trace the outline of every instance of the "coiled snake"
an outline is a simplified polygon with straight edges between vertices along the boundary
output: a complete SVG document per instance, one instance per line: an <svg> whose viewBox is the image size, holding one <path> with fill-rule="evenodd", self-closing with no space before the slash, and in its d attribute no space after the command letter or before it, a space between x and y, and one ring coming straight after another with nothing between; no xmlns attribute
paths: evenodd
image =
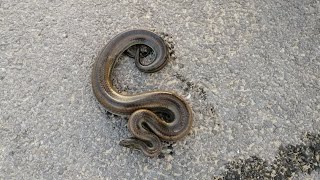
<svg viewBox="0 0 320 180"><path fill-rule="evenodd" d="M191 129L193 119L191 110L187 103L180 97L173 92L161 91L155 91L132 95L123 95L118 92L112 83L111 75L116 61L125 52L130 56L134 57L136 66L141 71L149 73L158 71L166 65L168 58L168 48L163 39L152 32L144 30L132 30L120 34L114 37L103 49L97 58L94 64L92 74L92 86L94 94L99 102L104 108L112 113L119 115L125 115L129 116L128 125L128 129L134 137L120 141L120 145L127 147L141 150L146 155L152 157L159 155L162 148L160 140L175 141L185 136ZM140 45L144 45L152 49L155 54L155 60L151 63L146 65L141 62L141 54ZM134 53L126 51L129 47L136 45L138 49Z"/></svg>

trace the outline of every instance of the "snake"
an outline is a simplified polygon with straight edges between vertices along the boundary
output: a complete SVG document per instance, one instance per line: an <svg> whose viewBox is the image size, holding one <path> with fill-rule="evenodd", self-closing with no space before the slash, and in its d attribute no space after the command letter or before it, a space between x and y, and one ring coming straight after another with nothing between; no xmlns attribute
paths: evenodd
<svg viewBox="0 0 320 180"><path fill-rule="evenodd" d="M92 87L94 95L98 101L107 111L117 115L129 117L127 127L133 137L128 138L120 141L119 145L129 148L142 151L146 156L153 157L157 156L161 153L162 147L162 141L176 141L184 137L190 132L193 121L193 116L191 108L187 102L175 92L165 91L153 91L128 95L121 94L114 85L112 79L112 73L116 63L123 53L135 59L135 66L141 71L147 73L151 73L159 71L167 64L169 57L169 49L164 40L159 35L147 30L135 29L120 33L110 40L104 47L97 57L92 68ZM143 57L141 47L146 45L156 56L150 64L143 64L140 60L151 52L147 52ZM128 51L134 47L135 51Z"/></svg>

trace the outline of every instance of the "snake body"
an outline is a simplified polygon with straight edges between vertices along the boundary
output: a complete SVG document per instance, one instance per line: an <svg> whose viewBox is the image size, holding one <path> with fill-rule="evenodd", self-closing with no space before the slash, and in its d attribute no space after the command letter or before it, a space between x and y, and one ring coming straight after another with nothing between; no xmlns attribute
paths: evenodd
<svg viewBox="0 0 320 180"><path fill-rule="evenodd" d="M104 108L112 113L119 115L125 115L129 116L128 125L128 129L134 137L120 141L120 145L127 147L141 150L146 155L152 157L159 155L161 151L161 140L175 141L185 136L191 129L193 119L191 109L187 103L180 97L173 92L161 91L154 91L132 95L123 95L119 93L113 85L111 76L115 63L124 52L133 45L144 45L150 47L154 52L156 57L152 63L145 65L140 62L138 51L135 55L136 59L135 63L137 68L141 71L150 73L158 71L166 65L168 58L168 49L163 39L154 33L146 30L130 30L117 35L102 49L93 66L92 77L92 86L95 97Z"/></svg>

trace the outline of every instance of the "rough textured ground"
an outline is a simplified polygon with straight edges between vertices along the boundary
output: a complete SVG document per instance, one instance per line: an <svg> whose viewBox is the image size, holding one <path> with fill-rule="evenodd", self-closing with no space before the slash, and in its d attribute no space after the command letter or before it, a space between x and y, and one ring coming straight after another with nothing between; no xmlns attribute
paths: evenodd
<svg viewBox="0 0 320 180"><path fill-rule="evenodd" d="M135 177L139 179L207 179L218 178L231 179L244 178L319 179L320 129L320 2L316 0L253 0L249 1L235 0L195 1L191 0L161 1L127 1L123 0L105 1L70 1L46 0L32 1L0 0L0 179L131 179ZM154 74L145 74L138 71L131 60L123 57L115 73L115 81L122 93L135 93L155 89L173 90L185 97L192 107L195 115L193 130L185 139L174 144L167 144L159 158L151 159L144 157L142 153L117 146L120 140L130 136L126 128L126 120L106 112L98 105L92 93L90 81L91 66L102 47L116 34L133 28L154 29L158 32L168 33L175 46L175 57L163 70Z"/></svg>

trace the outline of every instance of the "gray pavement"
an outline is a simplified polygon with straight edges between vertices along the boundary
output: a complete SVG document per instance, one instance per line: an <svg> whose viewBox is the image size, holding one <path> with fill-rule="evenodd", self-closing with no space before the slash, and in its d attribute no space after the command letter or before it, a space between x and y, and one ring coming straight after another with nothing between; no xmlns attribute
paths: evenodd
<svg viewBox="0 0 320 180"><path fill-rule="evenodd" d="M254 1L230 0L196 1L190 0L160 1L128 1L124 0L100 1L70 1L47 0L32 1L0 0L0 179L133 179L223 179L273 178L288 179L320 179L320 1L316 0L258 0ZM130 136L126 126L126 119L108 113L100 107L92 93L90 81L91 66L103 46L117 33L135 28L152 30L168 33L175 46L175 56L163 70L154 74L143 74L136 69L132 60L123 57L117 66L114 78L117 86L122 93L137 93L155 89L172 90L183 96L191 105L195 116L192 132L184 139L173 144L166 143L161 155L155 159L145 158L141 152L129 150L118 145L120 140Z"/></svg>

